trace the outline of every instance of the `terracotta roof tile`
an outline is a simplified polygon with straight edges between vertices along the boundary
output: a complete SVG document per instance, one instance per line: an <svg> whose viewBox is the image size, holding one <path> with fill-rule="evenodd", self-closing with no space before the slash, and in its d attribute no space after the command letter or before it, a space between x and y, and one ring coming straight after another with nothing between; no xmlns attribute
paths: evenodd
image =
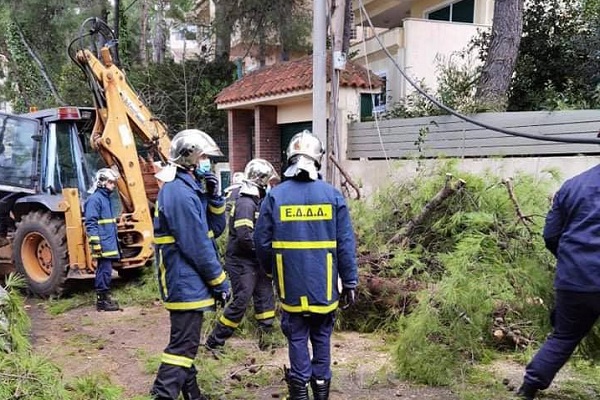
<svg viewBox="0 0 600 400"><path fill-rule="evenodd" d="M217 95L216 104L222 104L243 101L292 92L312 89L312 56L306 56L296 60L275 64L247 74L242 78L224 89ZM369 74L373 89L381 86L381 80L377 76L358 64L348 61L345 68L340 75L340 86L369 89ZM327 80L330 81L331 66L329 56L327 62Z"/></svg>

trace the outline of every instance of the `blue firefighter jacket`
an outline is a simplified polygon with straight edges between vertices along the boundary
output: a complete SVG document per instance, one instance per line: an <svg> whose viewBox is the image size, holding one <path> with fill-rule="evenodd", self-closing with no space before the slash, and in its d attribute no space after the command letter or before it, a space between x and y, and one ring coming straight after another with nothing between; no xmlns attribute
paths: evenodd
<svg viewBox="0 0 600 400"><path fill-rule="evenodd" d="M600 166L596 166L566 181L555 195L552 207L547 216L543 234L547 247L557 258L557 268L554 285L556 289L580 292L600 292Z"/></svg>
<svg viewBox="0 0 600 400"><path fill-rule="evenodd" d="M196 180L185 171L178 171L175 179L164 184L159 193L154 221L155 248L156 252L155 259L158 272L159 287L165 306L168 310L204 310L213 308L215 301L212 294L229 290L229 283L218 259L213 242L209 236L205 205L202 200L203 194Z"/></svg>
<svg viewBox="0 0 600 400"><path fill-rule="evenodd" d="M110 196L111 192L104 188L98 188L87 200L84 206L84 215L86 232L91 243L99 241L101 248L101 257L111 259L119 259L120 255L118 246L117 225L113 211Z"/></svg>
<svg viewBox="0 0 600 400"><path fill-rule="evenodd" d="M229 225L229 234L226 252L226 261L228 265L237 265L251 267L258 267L254 246L253 235L255 223L259 214L260 204L260 197L236 193L236 198L230 212Z"/></svg>
<svg viewBox="0 0 600 400"><path fill-rule="evenodd" d="M356 286L358 277L355 253L355 239L348 210L344 199L339 191L324 181L303 181L291 179L276 186L263 200L255 230L254 238L257 257L261 266L268 273L273 273L273 278L284 310L293 313L312 313L325 314L334 311L338 306L339 293L338 288L338 273L344 287L352 288Z"/></svg>

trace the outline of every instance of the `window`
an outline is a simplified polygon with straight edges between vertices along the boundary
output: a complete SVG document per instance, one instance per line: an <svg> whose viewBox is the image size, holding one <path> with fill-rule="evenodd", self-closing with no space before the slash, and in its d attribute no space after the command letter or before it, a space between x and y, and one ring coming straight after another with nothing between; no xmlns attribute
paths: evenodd
<svg viewBox="0 0 600 400"><path fill-rule="evenodd" d="M34 156L37 146L34 139L39 133L38 131L39 127L36 121L4 115L0 115L0 185L5 186L14 186L24 188L33 188L34 184L33 176L34 168Z"/></svg>
<svg viewBox="0 0 600 400"><path fill-rule="evenodd" d="M375 113L382 112L386 112L387 94L387 81L386 74L378 74L382 82L381 92L373 95L373 112Z"/></svg>
<svg viewBox="0 0 600 400"><path fill-rule="evenodd" d="M462 0L448 5L442 8L432 11L427 14L427 18L431 20L448 21L454 22L473 23L474 21L474 0Z"/></svg>

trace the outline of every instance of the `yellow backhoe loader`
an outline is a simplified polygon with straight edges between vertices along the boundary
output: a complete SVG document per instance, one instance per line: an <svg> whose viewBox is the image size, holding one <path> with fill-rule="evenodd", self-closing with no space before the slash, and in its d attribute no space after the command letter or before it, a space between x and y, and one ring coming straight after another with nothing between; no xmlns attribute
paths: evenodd
<svg viewBox="0 0 600 400"><path fill-rule="evenodd" d="M133 275L152 262L153 253L153 232L151 210L158 191L158 184L153 176L157 162L166 160L170 142L165 125L155 118L128 83L124 74L116 64L115 40L109 27L99 19L88 19L82 26L81 35L69 45L69 55L84 72L94 96L95 108L63 107L18 115L0 114L0 213L11 218L0 219L8 228L9 245L0 248L0 264L10 269L12 264L26 278L30 292L36 295L45 296L60 294L67 279L92 277L96 268L86 238L82 215L82 208L96 171L105 166L117 168L121 177L118 181L118 192L120 208L117 220L122 259L113 266L120 275ZM86 38L98 49L83 46Z"/></svg>

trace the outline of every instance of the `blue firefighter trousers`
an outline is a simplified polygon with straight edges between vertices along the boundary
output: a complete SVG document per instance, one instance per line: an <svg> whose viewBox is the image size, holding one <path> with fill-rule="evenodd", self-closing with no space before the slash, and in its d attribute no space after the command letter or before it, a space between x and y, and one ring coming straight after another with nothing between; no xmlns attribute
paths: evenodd
<svg viewBox="0 0 600 400"><path fill-rule="evenodd" d="M236 325L241 322L251 300L254 304L255 316L261 329L267 331L271 329L274 321L274 310L275 310L272 280L265 275L258 265L254 265L247 263L246 265L240 264L230 264L226 266L232 286L233 298L224 310L222 318L213 331L210 336L219 347L224 345L225 341L233 335L235 328L224 324L223 319L231 325ZM264 317L267 312L271 312L273 316Z"/></svg>
<svg viewBox="0 0 600 400"><path fill-rule="evenodd" d="M111 279L112 273L112 260L107 258L99 258L97 261L97 266L95 278L95 290L98 292L106 292L110 290Z"/></svg>
<svg viewBox="0 0 600 400"><path fill-rule="evenodd" d="M557 373L568 360L580 342L590 331L600 315L600 293L588 293L557 290L555 298L555 307L551 316L553 331L541 348L527 366L524 379L524 383L531 387L541 390L546 389L551 383Z"/></svg>
<svg viewBox="0 0 600 400"><path fill-rule="evenodd" d="M186 391L190 387L197 387L196 379L197 371L193 363L197 353L200 341L200 336L203 320L203 312L195 310L191 311L170 311L170 317L171 327L169 345L165 348L158 372L151 391L153 398L172 400L178 399L181 392L186 393L183 398L190 398Z"/></svg>
<svg viewBox="0 0 600 400"><path fill-rule="evenodd" d="M320 380L331 380L331 337L333 330L335 318L335 312L324 314L312 314L290 313L282 310L281 323L281 328L288 341L288 351L290 363L290 377L303 382L307 382L312 378ZM312 360L308 348L308 339L312 346Z"/></svg>

